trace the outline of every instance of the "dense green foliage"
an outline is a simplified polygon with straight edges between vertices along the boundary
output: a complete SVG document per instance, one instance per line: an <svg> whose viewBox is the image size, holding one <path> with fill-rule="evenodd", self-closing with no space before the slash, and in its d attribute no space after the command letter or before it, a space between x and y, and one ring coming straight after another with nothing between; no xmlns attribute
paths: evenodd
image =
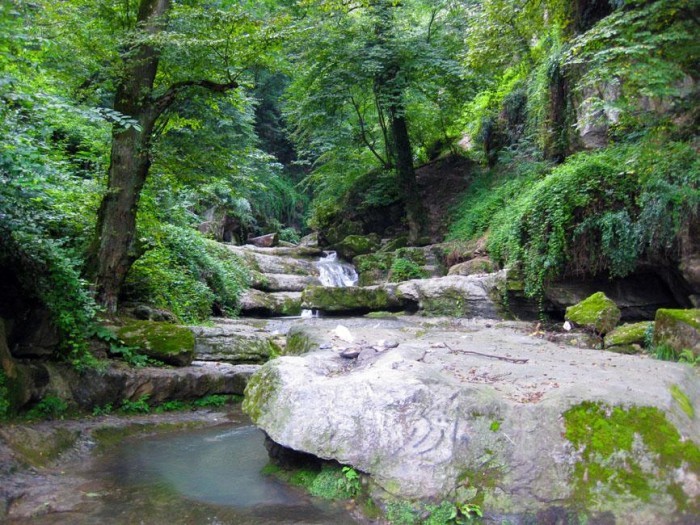
<svg viewBox="0 0 700 525"><path fill-rule="evenodd" d="M113 146L125 137L146 138L130 155L148 153L146 175L130 209L138 210L119 298L170 310L183 322L200 322L212 314L234 314L248 278L241 262L215 241L244 241L248 236L277 231L285 241L299 241L305 218L333 244L350 235L374 233L393 237L413 221L399 204L417 191L403 151L414 165L460 150L481 163L471 187L454 211L450 238L463 241L488 235L488 250L500 263L521 268L529 295L539 296L548 279L575 274L625 276L642 262L664 263L676 256L679 234L698 214L700 177L696 152L698 49L696 6L686 0L624 0L605 2L548 0L408 1L169 2L161 19L138 22L141 2L71 0L64 2L10 0L0 5L0 261L30 303L46 306L61 334L63 356L78 364L88 362L87 343L100 310L93 296L95 259L103 240L101 207L115 191L106 175L124 159ZM138 73L136 55L153 66L153 78L128 114L116 110ZM422 276L417 264L400 257L383 267L397 280ZM159 112L151 129L144 129L147 109Z"/></svg>
<svg viewBox="0 0 700 525"><path fill-rule="evenodd" d="M544 175L533 175L533 169L514 179L498 178L493 182L494 172L486 172L480 182L461 204L459 220L453 225L452 236L457 238L477 236L490 229L488 245L490 253L499 261L522 268L527 292L537 296L548 279L567 274L597 274L605 272L612 276L624 276L631 272L640 260L658 260L670 255L676 238L684 225L697 216L700 203L700 162L694 149L687 143L646 139L635 143L609 147L594 153L579 153ZM494 184L487 197L483 196L489 183ZM669 153L662 156L657 155L660 147Z"/></svg>
<svg viewBox="0 0 700 525"><path fill-rule="evenodd" d="M453 213L450 238L466 240L488 234L488 250L497 261L521 270L527 295L540 297L547 281L569 275L626 276L643 261L667 265L673 258L685 226L698 219L700 200L700 167L693 139L697 118L696 97L691 78L697 78L697 24L689 15L689 3L671 0L601 4L595 9L566 10L567 3L523 3L523 10L510 11L518 2L495 0L475 6L473 14L482 22L469 27L468 40L473 44L466 56L469 63L486 74L486 87L464 107L464 127L483 148L475 151L494 167L482 171ZM593 136L602 150L574 154ZM542 160L562 163L558 167Z"/></svg>

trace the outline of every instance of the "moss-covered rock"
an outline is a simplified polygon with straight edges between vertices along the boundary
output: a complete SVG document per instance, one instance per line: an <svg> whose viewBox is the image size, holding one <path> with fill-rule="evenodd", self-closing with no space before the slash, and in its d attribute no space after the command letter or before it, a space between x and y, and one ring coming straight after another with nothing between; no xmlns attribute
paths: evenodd
<svg viewBox="0 0 700 525"><path fill-rule="evenodd" d="M448 272L448 275L462 275L464 276L483 273L491 273L496 270L495 266L491 260L487 257L479 257L451 266Z"/></svg>
<svg viewBox="0 0 700 525"><path fill-rule="evenodd" d="M609 350L621 353L639 353L644 345L646 341L647 334L653 329L653 322L647 321L624 324L614 329L605 336L604 341L604 347Z"/></svg>
<svg viewBox="0 0 700 525"><path fill-rule="evenodd" d="M350 235L346 237L340 242L334 245L334 248L342 258L350 260L357 256L371 253L379 249L380 245L380 240L378 234L372 234L368 235Z"/></svg>
<svg viewBox="0 0 700 525"><path fill-rule="evenodd" d="M268 332L243 323L221 321L213 326L194 326L190 328L195 335L195 352L197 361L211 361L219 363L224 362L235 364L256 364L263 363L280 354L282 350L275 340Z"/></svg>
<svg viewBox="0 0 700 525"><path fill-rule="evenodd" d="M300 315L301 311L301 292L276 292L268 293L253 289L249 289L240 297L241 312L248 315L273 316L291 316Z"/></svg>
<svg viewBox="0 0 700 525"><path fill-rule="evenodd" d="M595 332L600 335L604 335L613 330L619 321L621 316L620 310L613 301L608 298L603 292L597 292L579 303L567 308L565 318L576 325Z"/></svg>
<svg viewBox="0 0 700 525"><path fill-rule="evenodd" d="M693 441L683 438L661 410L654 407L630 407L612 406L586 401L563 413L566 427L565 436L580 453L573 472L573 501L587 507L596 505L602 508L617 501L622 497L643 502L666 497L669 506L675 506L675 511L696 515L700 510L700 500L696 483L700 475L700 448Z"/></svg>
<svg viewBox="0 0 700 525"><path fill-rule="evenodd" d="M393 239L392 239L385 244L381 249L381 251L386 252L392 252L398 249L408 247L408 235L402 235Z"/></svg>
<svg viewBox="0 0 700 525"><path fill-rule="evenodd" d="M363 235L363 225L358 221L344 220L346 221L341 221L325 229L322 236L328 245L334 245L340 242L347 237L351 235Z"/></svg>
<svg viewBox="0 0 700 525"><path fill-rule="evenodd" d="M17 425L0 428L0 437L12 450L19 462L25 466L29 466L37 468L42 467L59 457L63 453L74 445L80 435L80 431L63 428L57 428L52 430L31 428Z"/></svg>
<svg viewBox="0 0 700 525"><path fill-rule="evenodd" d="M305 331L303 326L293 326L290 329L286 337L286 343L284 351L284 355L302 355L318 347L318 344L314 341L312 336L306 331Z"/></svg>
<svg viewBox="0 0 700 525"><path fill-rule="evenodd" d="M700 309L659 309L656 314L654 326L654 345L667 345L678 353L689 348L696 356L700 356Z"/></svg>
<svg viewBox="0 0 700 525"><path fill-rule="evenodd" d="M380 310L400 310L402 305L398 299L386 289L375 287L355 287L341 288L309 287L302 293L302 304L304 308L312 308L327 312L350 312L363 313Z"/></svg>
<svg viewBox="0 0 700 525"><path fill-rule="evenodd" d="M371 254L356 256L353 261L359 276L358 283L361 286L369 286L381 283L387 281L389 272L395 257L394 252L380 252Z"/></svg>
<svg viewBox="0 0 700 525"><path fill-rule="evenodd" d="M117 329L117 336L129 346L137 347L142 353L154 359L176 366L188 366L194 358L195 337L191 330L185 327L168 323L149 321L132 321Z"/></svg>

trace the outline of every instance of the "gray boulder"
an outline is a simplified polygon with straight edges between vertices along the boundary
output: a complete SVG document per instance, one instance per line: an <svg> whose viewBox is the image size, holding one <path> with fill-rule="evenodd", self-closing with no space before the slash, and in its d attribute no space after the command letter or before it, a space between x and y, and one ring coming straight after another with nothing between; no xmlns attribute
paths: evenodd
<svg viewBox="0 0 700 525"><path fill-rule="evenodd" d="M310 275L267 274L255 287L260 290L268 292L278 292L285 291L300 292L310 286L319 286L321 283L317 277Z"/></svg>
<svg viewBox="0 0 700 525"><path fill-rule="evenodd" d="M96 406L103 406L108 403L117 408L124 400L136 401L146 394L150 404L160 404L166 401L195 399L212 394L242 394L251 375L259 369L259 365L237 365L196 361L191 366L176 368L132 368L119 364L114 364L103 371L89 369L79 373L67 364L45 363L41 365L17 365L21 368L28 366L42 366L42 381L35 381L32 386L31 399L37 400L49 395L57 396L83 409L89 410Z"/></svg>
<svg viewBox="0 0 700 525"><path fill-rule="evenodd" d="M419 310L430 315L444 315L456 317L502 318L502 308L500 304L500 291L505 283L505 270L497 273L465 276L456 275L427 279L411 280L397 285L397 296L406 303L411 302L417 305Z"/></svg>
<svg viewBox="0 0 700 525"><path fill-rule="evenodd" d="M255 363L263 363L275 355L280 353L280 347L273 339L270 333L262 327L257 327L249 323L243 323L232 320L221 320L214 327L194 326L190 328L193 332L195 337L194 353L198 361L210 361L225 362L234 364Z"/></svg>
<svg viewBox="0 0 700 525"><path fill-rule="evenodd" d="M376 494L386 492L403 499L479 501L492 515L514 522L524 522L521 518L556 508L596 515L607 515L621 522L635 516L637 524L665 522L696 510L700 499L700 460L700 437L700 422L693 412L700 402L700 382L696 371L678 364L660 364L633 356L562 347L512 329L482 322L460 323L443 332L437 324L418 337L407 326L394 333L399 347L374 353L367 359L346 360L330 349L298 357L287 356L268 362L249 381L243 410L279 445L352 466L370 475ZM641 489L622 481L641 474ZM364 336L374 333L368 319ZM660 432L666 445L658 447Z"/></svg>
<svg viewBox="0 0 700 525"><path fill-rule="evenodd" d="M276 292L268 293L253 289L249 289L240 297L239 301L242 315L270 316L297 315L301 313L302 292Z"/></svg>
<svg viewBox="0 0 700 525"><path fill-rule="evenodd" d="M249 246L241 247L237 246L227 245L226 247L232 252L242 258L249 266L253 270L266 274L282 274L305 275L318 276L318 271L313 260L309 258L301 258L307 254L311 256L318 254L318 250L306 248L256 248Z"/></svg>

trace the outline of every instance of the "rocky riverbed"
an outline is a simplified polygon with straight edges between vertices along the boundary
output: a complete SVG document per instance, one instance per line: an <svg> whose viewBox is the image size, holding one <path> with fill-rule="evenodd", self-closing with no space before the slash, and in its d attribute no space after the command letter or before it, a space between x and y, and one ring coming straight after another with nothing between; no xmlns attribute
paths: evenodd
<svg viewBox="0 0 700 525"><path fill-rule="evenodd" d="M198 360L195 364L223 377L240 351L256 348L264 359L277 352L287 354L247 370L234 390L240 391L247 380L245 407L252 420L280 446L349 465L368 476L370 491L378 501L438 501L473 502L486 510L488 522L539 523L552 519L589 519L591 523L695 523L700 513L700 421L695 413L700 403L700 383L697 369L685 365L582 347L597 341L589 335L544 331L538 323L383 314L363 317L226 321L196 332ZM2 426L0 433L0 516L25 524L40 516L44 523L70 523L103 504L110 492L85 475L105 436L116 442L133 432L150 432L202 425L211 426L243 417L201 410L154 416L109 417ZM176 373L142 368L125 385L158 385L152 375Z"/></svg>

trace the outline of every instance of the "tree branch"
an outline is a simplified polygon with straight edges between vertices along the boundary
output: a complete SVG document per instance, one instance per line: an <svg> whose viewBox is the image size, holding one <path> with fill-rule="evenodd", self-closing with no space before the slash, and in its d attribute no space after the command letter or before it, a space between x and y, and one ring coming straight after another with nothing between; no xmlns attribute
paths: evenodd
<svg viewBox="0 0 700 525"><path fill-rule="evenodd" d="M152 107L156 115L160 115L164 111L174 102L178 94L187 89L194 87L200 87L216 93L223 93L230 90L236 89L240 86L234 78L228 82L219 83L209 80L188 80L175 83L168 88L162 95L155 99Z"/></svg>
<svg viewBox="0 0 700 525"><path fill-rule="evenodd" d="M360 137L363 143L367 146L370 151L379 161L382 166L386 169L388 168L388 162L381 157L381 156L370 142L367 136L365 125L365 122L363 117L358 103L357 103L351 94L349 99L357 115L358 120L360 128Z"/></svg>

